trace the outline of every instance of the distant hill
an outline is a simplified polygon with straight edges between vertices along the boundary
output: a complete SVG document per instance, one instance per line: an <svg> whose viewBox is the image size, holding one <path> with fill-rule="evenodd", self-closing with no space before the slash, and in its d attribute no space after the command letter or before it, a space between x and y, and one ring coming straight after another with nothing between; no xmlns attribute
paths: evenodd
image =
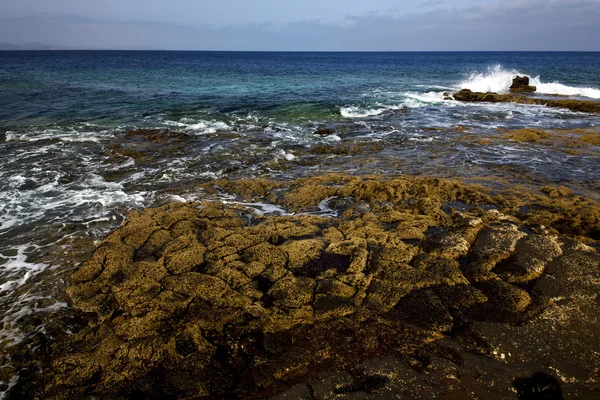
<svg viewBox="0 0 600 400"><path fill-rule="evenodd" d="M20 45L5 43L0 43L0 51L13 51L36 50L127 50L150 51L157 50L151 47L145 46L131 46L108 48L89 48L67 47L50 45L39 43L32 43L28 43Z"/></svg>
<svg viewBox="0 0 600 400"><path fill-rule="evenodd" d="M28 43L20 45L5 43L0 43L0 51L13 50L60 50L68 48L58 46L54 46L45 44L37 43Z"/></svg>

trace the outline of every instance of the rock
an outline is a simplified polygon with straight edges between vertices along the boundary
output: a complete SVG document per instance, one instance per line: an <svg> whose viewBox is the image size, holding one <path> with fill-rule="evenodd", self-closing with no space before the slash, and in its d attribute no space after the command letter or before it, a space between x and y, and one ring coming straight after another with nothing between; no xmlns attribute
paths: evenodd
<svg viewBox="0 0 600 400"><path fill-rule="evenodd" d="M505 138L516 141L521 142L535 142L541 139L548 137L548 134L542 130L529 128L524 128L526 129L513 130L509 133L505 135Z"/></svg>
<svg viewBox="0 0 600 400"><path fill-rule="evenodd" d="M324 249L324 243L322 240L314 239L289 241L280 246L288 255L288 268L295 270L313 266L315 264L317 264Z"/></svg>
<svg viewBox="0 0 600 400"><path fill-rule="evenodd" d="M600 102L591 100L552 99L520 96L515 94L505 94L474 92L468 89L463 89L454 94L454 99L459 101L472 102L511 102L521 104L534 104L557 108L563 108L575 111L594 113L600 113Z"/></svg>
<svg viewBox="0 0 600 400"><path fill-rule="evenodd" d="M515 388L516 378L532 378L537 371L560 378L561 391L591 393L598 386L588 378L598 372L600 348L598 296L600 251L566 235L576 236L592 245L600 226L600 206L573 195L555 198L538 193L502 192L492 197L484 189L442 179L399 177L393 179L353 177L333 174L284 182L218 182L231 195L258 199L269 197L275 204L297 211L298 215L245 217L247 209L240 205L212 202L176 204L131 213L123 226L108 236L74 273L68 291L73 309L82 322L72 335L57 335L45 342L42 358L13 357L19 370L30 369L32 375L15 390L15 398L203 398L427 398L512 397L517 390L529 390L526 382ZM334 196L344 208L340 215L326 218L307 214L324 199Z"/></svg>
<svg viewBox="0 0 600 400"><path fill-rule="evenodd" d="M495 272L504 277L505 280L512 283L525 283L537 278L543 273L546 265L554 259L562 254L562 250L557 238L547 235L531 234L520 240L515 247L514 255L496 268Z"/></svg>
<svg viewBox="0 0 600 400"><path fill-rule="evenodd" d="M315 400L311 394L311 390L309 386L305 384L299 384L280 394L271 398L271 400Z"/></svg>
<svg viewBox="0 0 600 400"><path fill-rule="evenodd" d="M277 281L269 291L267 295L271 297L276 305L291 308L299 308L312 302L314 294L315 282L313 279L302 277L289 277Z"/></svg>
<svg viewBox="0 0 600 400"><path fill-rule="evenodd" d="M320 126L315 130L314 134L324 136L332 135L334 133L334 129L330 128L331 127Z"/></svg>
<svg viewBox="0 0 600 400"><path fill-rule="evenodd" d="M505 101L506 97L503 97L506 95L500 95L495 93L491 93L473 92L469 89L463 89L453 95L454 99L459 101L474 102L500 102Z"/></svg>
<svg viewBox="0 0 600 400"><path fill-rule="evenodd" d="M527 76L515 76L517 77L513 78L512 84L509 89L512 92L535 92L537 88L534 86L530 86L529 83L529 77Z"/></svg>
<svg viewBox="0 0 600 400"><path fill-rule="evenodd" d="M540 191L547 194L549 197L556 198L560 197L571 196L574 194L572 190L564 186L552 187L554 186L545 186L540 188Z"/></svg>
<svg viewBox="0 0 600 400"><path fill-rule="evenodd" d="M529 77L527 76L515 76L512 81L512 85L509 87L512 89L517 89L525 86L529 86Z"/></svg>

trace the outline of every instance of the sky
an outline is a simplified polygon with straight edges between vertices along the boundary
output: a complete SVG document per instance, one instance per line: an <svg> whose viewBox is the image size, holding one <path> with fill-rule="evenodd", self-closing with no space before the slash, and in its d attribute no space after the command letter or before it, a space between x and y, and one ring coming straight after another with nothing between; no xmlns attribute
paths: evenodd
<svg viewBox="0 0 600 400"><path fill-rule="evenodd" d="M0 43L17 45L40 43L56 47L83 49L162 49L183 50L348 51L525 50L567 50L600 51L600 0L296 0L51 0L0 0Z"/></svg>

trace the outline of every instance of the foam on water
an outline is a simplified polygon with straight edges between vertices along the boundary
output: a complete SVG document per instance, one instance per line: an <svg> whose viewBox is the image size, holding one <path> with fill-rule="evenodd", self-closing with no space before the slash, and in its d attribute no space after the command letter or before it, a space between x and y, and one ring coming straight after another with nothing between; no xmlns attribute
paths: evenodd
<svg viewBox="0 0 600 400"><path fill-rule="evenodd" d="M329 202L336 197L328 197L320 202L318 205L319 211L317 214L324 217L336 217L340 214L337 211L329 207Z"/></svg>
<svg viewBox="0 0 600 400"><path fill-rule="evenodd" d="M276 152L275 157L276 160L281 159L283 159L288 161L292 161L297 158L296 157L295 155L289 152L287 152L283 149L280 149Z"/></svg>
<svg viewBox="0 0 600 400"><path fill-rule="evenodd" d="M407 107L412 108L421 107L436 104L442 104L448 102L444 100L444 92L435 92L432 91L423 93L411 92L406 92L402 94L407 98L404 102Z"/></svg>
<svg viewBox="0 0 600 400"><path fill-rule="evenodd" d="M231 130L231 126L224 122L220 121L197 120L189 118L183 118L178 121L164 120L163 124L172 126L179 127L186 131L197 134L206 134L215 133L221 131Z"/></svg>
<svg viewBox="0 0 600 400"><path fill-rule="evenodd" d="M30 246L23 245L16 248L17 254L12 256L0 253L0 257L1 257L7 260L4 264L0 265L0 275L4 278L5 282L0 285L0 293L15 289L20 286L21 286L33 276L48 268L48 264L34 263L27 262L27 257L26 252Z"/></svg>
<svg viewBox="0 0 600 400"><path fill-rule="evenodd" d="M340 107L340 113L343 117L357 119L378 116L391 111L396 111L408 108L416 108L428 106L454 103L449 101L444 100L444 91L414 92L383 92L379 91L374 97L382 100L371 106L348 106ZM383 96L389 97L385 100Z"/></svg>
<svg viewBox="0 0 600 400"><path fill-rule="evenodd" d="M548 83L544 83L540 82L538 76L531 81L531 84L537 86L537 92L547 94L554 94L574 96L579 96L592 98L596 99L600 99L600 89L583 87L574 87L565 85L558 82Z"/></svg>
<svg viewBox="0 0 600 400"><path fill-rule="evenodd" d="M296 215L296 213L287 211L283 208L277 205L260 202L242 202L234 200L235 197L225 194L221 194L220 201L224 204L230 204L243 206L251 210L253 214L260 216L270 215L287 216L291 216ZM328 203L336 197L328 197L320 202L318 205L318 211L300 213L297 215L316 215L324 217L334 217L338 216L338 212L335 210L329 207Z"/></svg>
<svg viewBox="0 0 600 400"><path fill-rule="evenodd" d="M539 76L532 77L525 73L515 70L509 70L505 69L500 65L496 65L483 72L472 73L467 79L459 84L460 89L469 89L476 92L490 92L503 93L508 92L512 83L512 79L517 75L521 76L525 75L530 77L530 84L537 87L536 93L589 97L590 98L600 99L600 89L588 87L578 87L570 86L557 82L542 82Z"/></svg>
<svg viewBox="0 0 600 400"><path fill-rule="evenodd" d="M85 206L89 208L98 205L106 209L107 214L112 206L125 204L141 206L146 200L143 192L127 193L121 182L108 182L101 176L95 173L89 173L80 180L66 184L60 183L61 173L56 173L53 178L47 176L42 182L41 178L23 176L19 174L10 179L7 190L3 190L0 194L0 235L8 231L17 224L23 225L49 218L50 213L56 214L55 218L64 218L73 213L73 210ZM30 188L19 188L20 184L26 181L36 182L38 186Z"/></svg>
<svg viewBox="0 0 600 400"><path fill-rule="evenodd" d="M281 216L291 216L295 213L290 213L280 207L276 205L266 203L258 202L244 202L229 200L232 196L225 195L221 199L221 203L226 204L241 205L251 210L255 214L260 216L269 215L273 214Z"/></svg>
<svg viewBox="0 0 600 400"><path fill-rule="evenodd" d="M98 132L93 132L79 131L75 129L70 130L58 129L46 129L41 131L35 130L24 132L7 131L5 142L11 142L20 141L35 142L51 140L56 140L64 142L92 142L97 143L102 141L111 137L111 132L106 130Z"/></svg>
<svg viewBox="0 0 600 400"><path fill-rule="evenodd" d="M340 110L341 115L346 118L361 118L380 115L388 109L384 108L363 108L356 106L348 106L346 107L341 107Z"/></svg>

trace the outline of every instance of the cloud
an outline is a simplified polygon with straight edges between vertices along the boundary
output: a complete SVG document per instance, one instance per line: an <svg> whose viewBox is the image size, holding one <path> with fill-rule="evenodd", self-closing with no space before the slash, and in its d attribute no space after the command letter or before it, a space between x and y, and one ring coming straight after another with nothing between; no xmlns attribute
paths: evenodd
<svg viewBox="0 0 600 400"><path fill-rule="evenodd" d="M417 5L417 7L422 8L433 7L442 5L446 3L446 1L444 0L427 0L423 2L422 2Z"/></svg>
<svg viewBox="0 0 600 400"><path fill-rule="evenodd" d="M232 25L191 25L145 21L114 21L68 16L33 16L0 20L0 42L15 43L40 42L58 46L85 48L141 48L207 50L383 50L399 51L406 50L600 50L600 2L590 0L561 0L541 1L510 0L466 8L437 9L420 13L404 14L399 10L373 12L361 15L351 15L337 23L325 23L319 20L301 21L287 24L267 22L260 24Z"/></svg>

